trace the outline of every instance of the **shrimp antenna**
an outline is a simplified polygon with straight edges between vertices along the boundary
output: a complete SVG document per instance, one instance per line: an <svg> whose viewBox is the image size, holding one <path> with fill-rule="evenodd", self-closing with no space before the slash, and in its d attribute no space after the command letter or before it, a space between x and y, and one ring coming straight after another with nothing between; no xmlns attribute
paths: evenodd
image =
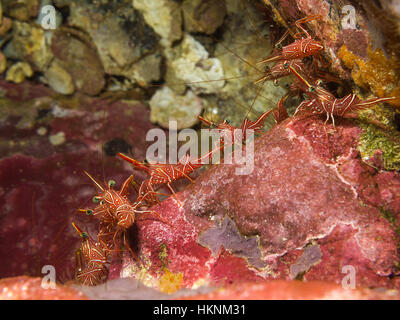
<svg viewBox="0 0 400 320"><path fill-rule="evenodd" d="M72 225L78 233L80 235L84 234L83 233L83 231L73 222L72 221Z"/></svg>
<svg viewBox="0 0 400 320"><path fill-rule="evenodd" d="M86 171L84 171L87 176L93 181L100 190L104 192L105 191L103 187Z"/></svg>
<svg viewBox="0 0 400 320"><path fill-rule="evenodd" d="M296 69L291 66L289 66L289 68L296 77L308 87L312 87L312 86L303 76L302 77Z"/></svg>

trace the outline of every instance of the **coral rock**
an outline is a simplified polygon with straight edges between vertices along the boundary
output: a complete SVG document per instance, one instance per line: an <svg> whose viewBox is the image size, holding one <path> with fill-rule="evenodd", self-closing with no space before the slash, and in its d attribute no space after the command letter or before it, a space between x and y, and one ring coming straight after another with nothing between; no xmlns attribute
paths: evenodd
<svg viewBox="0 0 400 320"><path fill-rule="evenodd" d="M29 61L34 69L38 71L44 71L47 67L53 57L53 55L47 43L46 32L41 27L18 21L14 21L13 25L12 38L9 43L7 43L4 49L4 53L7 58L24 61Z"/></svg>
<svg viewBox="0 0 400 320"><path fill-rule="evenodd" d="M59 29L53 33L51 49L54 55L57 59L58 66L60 66L70 74L74 82L75 87L80 91L89 95L96 95L101 91L105 84L105 73L96 49L86 37L81 33L70 30Z"/></svg>
<svg viewBox="0 0 400 320"><path fill-rule="evenodd" d="M202 294L181 298L187 300L265 300L398 300L400 297L398 292L389 290L383 291L379 291L367 289L350 290L344 289L340 286L329 282L318 282L318 281L303 283L299 281L287 281L278 280L254 284L255 283L244 283L219 289L207 294Z"/></svg>
<svg viewBox="0 0 400 320"><path fill-rule="evenodd" d="M338 125L334 131L329 124L325 129L322 118L307 118L309 119L285 121L255 141L254 171L247 175L237 175L235 170L242 165L216 165L196 179L195 183L177 195L182 209L173 197L153 208L163 217L172 223L173 228L160 221L138 221L138 249L144 260L148 262L148 273L156 277L163 265L159 259L160 245L166 248L169 270L174 273L183 272L182 287L192 287L200 284L229 283L248 280L257 281L267 278L290 279L297 278L332 281L341 284L350 265L355 272L354 278L357 287L397 287L397 282L390 277L396 274L400 257L397 248L399 237L390 221L384 218L379 209L383 204L393 209L398 207L392 196L397 187L398 173L392 173L386 182L395 189L383 192L380 202L368 202L362 191L370 186L370 179L355 180L340 169L353 160L362 165L357 148L360 129L337 118ZM227 215L236 226L228 224ZM127 260L126 269L134 262ZM365 172L373 178L373 173ZM239 279L233 274L240 274Z"/></svg>
<svg viewBox="0 0 400 320"><path fill-rule="evenodd" d="M85 31L89 34L98 51L104 69L107 74L123 76L127 77L133 82L137 82L142 79L157 80L152 74L148 75L149 70L142 67L137 68L136 63L146 56L157 53L159 37L151 27L147 25L139 10L135 10L130 1L125 1L122 3L111 3L104 5L100 3L91 3L91 1L74 1L70 5L70 11L69 24ZM159 68L161 59L160 57L152 62L155 62L152 68Z"/></svg>
<svg viewBox="0 0 400 320"><path fill-rule="evenodd" d="M49 68L45 71L44 76L49 86L55 91L59 93L69 95L67 94L72 94L75 90L75 86L72 78L70 74L66 70L61 67L59 63L55 59L52 63Z"/></svg>
<svg viewBox="0 0 400 320"><path fill-rule="evenodd" d="M224 1L219 2L211 1L187 1L187 0L183 2L182 7L186 31L191 32L202 32L208 34L212 34L221 26L224 21L225 16L227 12L226 6Z"/></svg>
<svg viewBox="0 0 400 320"><path fill-rule="evenodd" d="M18 20L23 21L27 21L32 17L36 16L38 12L39 6L39 0L21 0L16 4L14 0L5 0L3 6L4 13L9 16Z"/></svg>
<svg viewBox="0 0 400 320"><path fill-rule="evenodd" d="M33 73L32 69L28 63L24 62L18 62L13 65L7 70L6 79L8 81L10 81L16 83L20 83L24 81L26 77L30 77L34 74Z"/></svg>
<svg viewBox="0 0 400 320"><path fill-rule="evenodd" d="M36 278L24 276L19 276L21 277L5 278L0 280L0 300L87 300L88 298L82 293L68 286L58 285L54 288L44 288L42 285L42 278Z"/></svg>
<svg viewBox="0 0 400 320"><path fill-rule="evenodd" d="M133 7L143 13L144 18L148 25L152 27L156 33L162 37L161 43L168 48L174 41L179 40L182 36L182 31L181 27L182 23L182 19L179 5L173 1L163 0L146 1L140 0L133 0Z"/></svg>

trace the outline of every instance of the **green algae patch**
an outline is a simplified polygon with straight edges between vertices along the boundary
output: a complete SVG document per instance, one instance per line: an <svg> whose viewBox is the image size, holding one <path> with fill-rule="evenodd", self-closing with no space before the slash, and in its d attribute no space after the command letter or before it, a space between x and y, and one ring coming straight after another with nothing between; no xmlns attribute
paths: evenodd
<svg viewBox="0 0 400 320"><path fill-rule="evenodd" d="M392 126L395 111L388 108L378 106L376 107L359 113L359 117L361 121L360 126L363 130L363 132L360 137L358 148L364 160L369 159L374 156L377 152L382 151L383 165L384 169L389 170L400 170L400 135ZM373 124L368 123L368 119L371 119L372 117L384 125L388 127L389 130L384 130Z"/></svg>
<svg viewBox="0 0 400 320"><path fill-rule="evenodd" d="M165 269L166 269L169 262L168 259L168 255L167 248L165 244L161 244L160 247L159 258L162 264L162 268Z"/></svg>
<svg viewBox="0 0 400 320"><path fill-rule="evenodd" d="M163 273L159 280L159 288L161 292L171 294L175 292L180 289L183 280L183 276L182 272L174 273L167 269L168 262L169 263L168 259L168 255L167 248L165 244L161 244L160 247L159 258L162 263L162 267Z"/></svg>
<svg viewBox="0 0 400 320"><path fill-rule="evenodd" d="M385 218L393 227L395 231L399 236L400 234L400 226L397 221L396 216L390 211L383 208L379 208L380 211L383 218Z"/></svg>

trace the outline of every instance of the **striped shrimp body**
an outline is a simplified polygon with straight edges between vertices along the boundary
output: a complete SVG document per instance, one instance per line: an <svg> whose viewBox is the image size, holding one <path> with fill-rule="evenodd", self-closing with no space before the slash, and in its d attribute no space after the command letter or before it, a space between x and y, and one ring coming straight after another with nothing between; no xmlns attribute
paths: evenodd
<svg viewBox="0 0 400 320"><path fill-rule="evenodd" d="M242 147L246 142L247 138L246 134L247 130L253 130L258 133L260 133L264 122L273 111L274 110L269 110L261 114L254 122L246 118L243 121L240 128L237 128L229 124L227 120L225 120L221 123L217 125L210 121L203 118L204 117L198 116L198 119L210 127L220 130L225 138L229 138L227 140ZM240 133L240 136L237 134Z"/></svg>
<svg viewBox="0 0 400 320"><path fill-rule="evenodd" d="M276 85L279 78L287 76L291 74L289 67L290 66L300 71L304 71L306 69L304 64L301 59L294 59L290 60L281 60L277 62L274 66L270 68L267 65L265 75L254 82L254 84L271 80L273 80Z"/></svg>
<svg viewBox="0 0 400 320"><path fill-rule="evenodd" d="M322 42L313 39L307 31L307 30L303 28L302 24L310 21L323 18L319 15L314 15L298 20L295 24L305 35L305 37L300 39L295 40L294 42L275 51L272 55L258 63L266 63L281 60L285 60L302 59L306 57L314 55L320 52L324 49ZM280 47L282 42L284 41L289 34L287 31L282 38L278 41L277 46Z"/></svg>
<svg viewBox="0 0 400 320"><path fill-rule="evenodd" d="M127 178L122 185L120 191L113 190L112 188L115 184L114 180L108 183L108 188L105 188L88 173L86 173L89 177L101 191L101 193L93 198L94 203L99 203L95 210L89 209L79 209L79 211L83 212L100 220L100 230L98 236L99 240L108 250L113 245L118 248L117 240L119 235L124 232L135 223L136 214L152 213L156 213L150 210L140 210L145 204L139 196L137 201L133 203L126 197L129 192L129 187L133 181L133 175ZM124 244L129 248L124 236Z"/></svg>
<svg viewBox="0 0 400 320"><path fill-rule="evenodd" d="M127 196L129 192L129 188L133 181L133 174L125 180L121 187L122 188L118 191L111 189L115 184L115 182L111 180L108 184L108 188L105 188L90 175L89 173L85 172L87 176L91 179L101 192L100 194L93 197L93 202L99 204L94 210L90 209L79 209L80 212L85 212L88 216L92 216L101 221L104 221L110 223L114 223L117 218L117 214L116 214L121 206L123 207L130 204L130 202Z"/></svg>
<svg viewBox="0 0 400 320"><path fill-rule="evenodd" d="M187 154L176 164L152 164L140 162L121 153L117 153L118 156L132 164L135 169L144 171L151 176L143 182L139 190L139 199L145 198L149 195L155 195L154 186L165 184L175 196L175 193L171 186L171 183L186 176L192 183L193 181L188 175L205 164L207 159L210 158L215 151L222 148L218 147L199 158L192 161Z"/></svg>
<svg viewBox="0 0 400 320"><path fill-rule="evenodd" d="M84 269L80 269L80 271L76 273L75 277L77 281L81 283L82 285L91 286L95 286L105 282L106 279L108 274L108 269L103 266L96 264L90 264Z"/></svg>
<svg viewBox="0 0 400 320"><path fill-rule="evenodd" d="M320 80L315 81L314 85L296 70L290 67L290 69L300 82L301 86L300 86L309 99L302 102L297 108L295 114L296 115L326 114L327 117L325 123L331 118L334 127L334 116L353 118L357 118L357 112L368 108L378 103L395 99L395 97L379 98L374 98L366 100L362 100L357 97L356 94L352 93L342 98L337 98L331 93L322 87L322 81Z"/></svg>
<svg viewBox="0 0 400 320"><path fill-rule="evenodd" d="M75 277L77 281L84 285L93 286L104 282L108 275L107 260L107 252L101 244L93 240L87 233L82 231L75 223L72 223L73 227L78 233L82 240L81 247L75 252L75 264L76 270Z"/></svg>
<svg viewBox="0 0 400 320"><path fill-rule="evenodd" d="M260 63L266 63L275 61L280 60L286 60L301 59L318 53L324 49L323 44L319 41L315 40L311 38L306 38L302 39L296 40L293 43L288 45L277 51L270 57L264 60L260 61Z"/></svg>

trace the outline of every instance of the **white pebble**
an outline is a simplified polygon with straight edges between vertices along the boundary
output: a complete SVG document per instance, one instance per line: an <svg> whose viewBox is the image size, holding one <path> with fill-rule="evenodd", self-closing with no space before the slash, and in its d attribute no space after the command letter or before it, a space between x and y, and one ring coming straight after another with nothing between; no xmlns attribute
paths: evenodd
<svg viewBox="0 0 400 320"><path fill-rule="evenodd" d="M36 132L37 132L38 135L42 136L46 135L47 131L47 128L43 127L39 127L41 128L38 128Z"/></svg>
<svg viewBox="0 0 400 320"><path fill-rule="evenodd" d="M58 132L57 134L51 135L49 137L50 143L55 146L58 146L64 143L65 143L66 139L65 134L64 132Z"/></svg>

